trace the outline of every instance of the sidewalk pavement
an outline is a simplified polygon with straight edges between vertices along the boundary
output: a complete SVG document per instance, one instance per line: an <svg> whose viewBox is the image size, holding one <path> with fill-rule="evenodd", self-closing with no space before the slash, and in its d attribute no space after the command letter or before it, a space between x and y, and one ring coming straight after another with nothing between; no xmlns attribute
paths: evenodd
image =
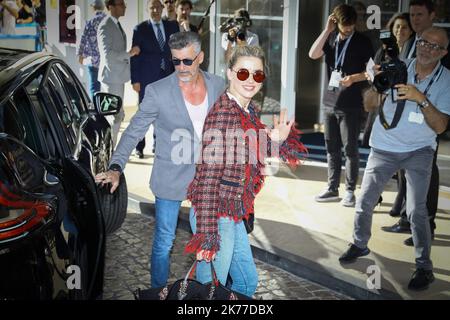
<svg viewBox="0 0 450 320"><path fill-rule="evenodd" d="M107 237L106 252L104 289L103 300L134 300L133 292L139 288L143 289L148 288L150 284L149 257L152 245L155 221L154 217L129 211L125 221L120 230ZM281 269L255 259L259 280L259 284L255 295L257 299L272 300L346 300L351 298L334 291L291 274ZM184 278L193 262L193 255L183 255L185 245L191 237L191 233L182 228L178 228L171 256L171 265L168 283L172 283L176 280Z"/></svg>
<svg viewBox="0 0 450 320"><path fill-rule="evenodd" d="M307 161L294 172L282 165L276 176L267 177L264 187L256 200L255 207L256 215L255 230L249 235L255 257L263 261L279 267L287 271L358 299L450 299L450 256L447 251L450 244L450 188L441 188L438 213L436 219L437 227L432 250L432 258L434 265L435 281L428 290L420 292L409 291L407 287L410 277L415 269L413 248L404 246L403 242L410 234L394 234L381 231L381 227L394 224L397 220L388 215L396 194L396 187L394 179L388 184L383 195L383 203L375 209L373 219L372 238L369 244L372 253L353 264L341 265L337 259L346 249L352 238L354 208L345 208L339 202L331 203L316 203L313 198L326 187L327 170L324 164ZM147 135L146 157L142 160L131 156L125 171L128 184L129 198L129 208L148 214L153 212L154 197L148 187L153 161L151 152L152 140L152 130ZM188 229L188 202L183 202L180 217L180 226ZM376 270L380 271L380 289L372 286ZM134 112L132 108L126 108L127 119L123 124L124 129L128 120ZM341 187L341 196L346 190ZM357 198L360 190L355 190Z"/></svg>

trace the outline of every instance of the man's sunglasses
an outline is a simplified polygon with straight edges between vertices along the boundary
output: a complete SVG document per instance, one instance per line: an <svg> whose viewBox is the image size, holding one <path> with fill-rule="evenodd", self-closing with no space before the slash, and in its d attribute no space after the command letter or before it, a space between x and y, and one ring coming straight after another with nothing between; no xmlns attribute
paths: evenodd
<svg viewBox="0 0 450 320"><path fill-rule="evenodd" d="M245 81L249 78L250 74L249 70L244 68L242 68L236 71L234 70L231 71L236 72L237 76L237 78L241 81ZM264 71L260 70L258 70L253 73L252 73L254 81L258 83L262 83L264 81L266 76L265 75Z"/></svg>
<svg viewBox="0 0 450 320"><path fill-rule="evenodd" d="M440 46L437 44L435 44L431 43L424 39L419 39L417 42L417 46L422 47L424 47L428 49L435 50L433 51L445 50L445 48Z"/></svg>
<svg viewBox="0 0 450 320"><path fill-rule="evenodd" d="M168 0L164 1L165 4L169 4L168 3L172 4L176 1L172 0Z"/></svg>
<svg viewBox="0 0 450 320"><path fill-rule="evenodd" d="M193 63L197 58L199 54L197 54L197 56L193 59L181 59L173 58L172 61L175 67L181 64L182 61L185 66L191 66Z"/></svg>

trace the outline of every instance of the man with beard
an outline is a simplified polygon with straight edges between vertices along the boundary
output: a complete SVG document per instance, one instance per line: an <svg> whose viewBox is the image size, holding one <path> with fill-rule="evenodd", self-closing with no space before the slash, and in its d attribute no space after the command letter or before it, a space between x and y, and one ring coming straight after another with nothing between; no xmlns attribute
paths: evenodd
<svg viewBox="0 0 450 320"><path fill-rule="evenodd" d="M424 31L432 26L435 15L435 6L431 0L411 0L409 7L409 13L413 31L416 32L416 36L406 41L404 45L407 58L411 59L416 57L417 47L417 43ZM410 233L410 224L407 218L406 209L406 202L407 187L404 169L398 172L398 192L390 213L391 216L401 216L398 222L391 226L382 226L383 231L396 233ZM439 144L439 135L436 140L438 144L436 148L433 160L432 171L429 188L427 194L427 206L432 237L434 240L434 231L436 227L435 219L438 208L439 188L439 170L437 164L437 159ZM450 55L446 54L441 60L442 65L448 69L450 66ZM413 238L409 236L403 243L408 246L413 246Z"/></svg>
<svg viewBox="0 0 450 320"><path fill-rule="evenodd" d="M96 175L96 182L104 184L112 183L111 192L115 191L119 184L119 180L126 163L135 145L145 134L152 123L157 137L155 158L150 182L150 186L156 197L155 208L156 223L154 237L151 260L151 286L155 288L165 286L168 278L170 262L169 258L175 235L179 210L182 201L186 198L187 188L195 173L195 166L201 146L203 124L208 111L225 88L225 83L220 77L201 71L199 67L204 58L199 35L193 32L180 32L172 35L168 41L172 56L172 62L175 67L175 72L163 79L148 85L145 89L144 98L137 112L124 132L112 158L109 171ZM180 160L180 150L182 155Z"/></svg>
<svg viewBox="0 0 450 320"><path fill-rule="evenodd" d="M362 256L368 255L370 251L367 246L371 235L371 230L373 210L385 185L397 170L404 169L408 186L406 211L411 227L416 260L416 269L408 285L409 290L424 290L434 281L433 266L430 258L431 246L431 233L426 204L427 192L430 180L433 157L437 146L436 135L444 132L447 126L450 113L450 71L443 66L440 61L446 54L449 41L446 31L442 28L432 27L424 31L417 43L417 59L407 60L408 79L406 84L396 84L397 93L396 100L405 102L402 112L400 105L391 98L392 90L389 90L379 115L374 123L370 141L371 151L366 167L361 187L361 195L356 206L356 214L354 224L353 243L339 259L342 263L350 263ZM400 117L396 116L394 122L394 115L400 111Z"/></svg>

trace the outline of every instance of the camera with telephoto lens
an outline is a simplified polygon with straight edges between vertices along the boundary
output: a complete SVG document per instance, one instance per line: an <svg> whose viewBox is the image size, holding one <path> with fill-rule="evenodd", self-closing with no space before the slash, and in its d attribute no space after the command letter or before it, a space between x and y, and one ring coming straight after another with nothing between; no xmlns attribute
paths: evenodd
<svg viewBox="0 0 450 320"><path fill-rule="evenodd" d="M220 26L220 32L224 33L229 31L231 29L236 28L236 37L231 37L228 33L228 40L232 42L235 42L237 38L238 39L242 41L246 41L246 32L247 28L251 26L251 20L245 17L232 17L234 18L230 18L221 25Z"/></svg>
<svg viewBox="0 0 450 320"><path fill-rule="evenodd" d="M398 84L406 84L408 77L407 68L404 62L398 59L399 51L395 37L391 33L390 31L381 31L380 36L380 40L382 41L384 50L384 59L381 63L380 73L374 77L373 85L379 93L384 93L389 89L393 89Z"/></svg>

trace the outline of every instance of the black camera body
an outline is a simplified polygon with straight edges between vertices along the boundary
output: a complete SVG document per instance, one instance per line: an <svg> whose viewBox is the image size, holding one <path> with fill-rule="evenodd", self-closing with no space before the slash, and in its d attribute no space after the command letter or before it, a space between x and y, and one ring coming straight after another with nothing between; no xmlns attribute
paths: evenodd
<svg viewBox="0 0 450 320"><path fill-rule="evenodd" d="M399 52L395 37L391 33L390 31L381 31L380 35L380 39L383 44L385 55L384 53L385 58L381 63L381 73L375 76L373 83L373 85L379 93L384 93L389 89L393 89L398 84L407 84L408 75L407 68L404 62L398 58Z"/></svg>
<svg viewBox="0 0 450 320"><path fill-rule="evenodd" d="M221 25L220 26L220 32L224 33L229 31L231 29L236 28L236 36L232 38L229 34L228 36L228 40L232 42L235 42L237 38L238 39L242 41L246 41L246 32L247 28L251 26L251 20L245 17L233 17L235 18L230 18Z"/></svg>

